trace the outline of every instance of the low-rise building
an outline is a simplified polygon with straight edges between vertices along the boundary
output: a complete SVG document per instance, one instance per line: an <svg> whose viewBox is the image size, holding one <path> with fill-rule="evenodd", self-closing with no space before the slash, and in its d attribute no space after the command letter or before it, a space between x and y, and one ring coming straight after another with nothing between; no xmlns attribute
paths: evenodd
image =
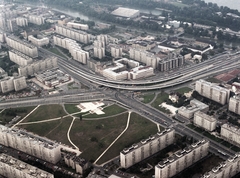
<svg viewBox="0 0 240 178"><path fill-rule="evenodd" d="M202 112L200 111L198 111L194 113L194 119L193 121L194 125L197 125L195 126L203 128L208 131L212 131L216 129L217 119Z"/></svg>
<svg viewBox="0 0 240 178"><path fill-rule="evenodd" d="M39 47L46 45L50 44L49 43L49 38L45 37L41 38L36 38L32 35L28 36L28 41L29 41L35 45Z"/></svg>
<svg viewBox="0 0 240 178"><path fill-rule="evenodd" d="M180 172L198 161L204 157L207 156L209 148L209 141L201 140L183 149L178 151L171 156L158 163L159 164L155 166L155 178L168 178L172 177Z"/></svg>
<svg viewBox="0 0 240 178"><path fill-rule="evenodd" d="M194 113L198 111L207 112L209 110L209 106L195 99L194 99L190 101L190 106L185 107L185 106L180 107L178 110L178 114L184 117L189 119L193 117Z"/></svg>

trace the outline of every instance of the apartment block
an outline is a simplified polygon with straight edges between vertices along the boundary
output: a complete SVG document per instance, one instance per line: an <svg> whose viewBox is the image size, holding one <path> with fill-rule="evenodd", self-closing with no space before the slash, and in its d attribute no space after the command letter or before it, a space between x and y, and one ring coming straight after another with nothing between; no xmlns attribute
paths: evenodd
<svg viewBox="0 0 240 178"><path fill-rule="evenodd" d="M84 64L87 64L87 60L89 59L89 53L81 49L81 48L77 42L71 39L66 38L62 36L57 35L53 37L54 40L54 44L63 48L68 49L73 59Z"/></svg>
<svg viewBox="0 0 240 178"><path fill-rule="evenodd" d="M90 27L86 24L82 24L78 23L68 22L67 25L68 27L82 30L88 30L89 28Z"/></svg>
<svg viewBox="0 0 240 178"><path fill-rule="evenodd" d="M169 145L173 143L175 134L175 130L167 128L165 130L147 138L136 144L133 144L131 147L127 148L120 152L120 161L121 167L126 168L128 168L133 165L145 159L163 149Z"/></svg>
<svg viewBox="0 0 240 178"><path fill-rule="evenodd" d="M70 38L77 41L82 43L87 44L90 42L90 34L87 33L79 30L73 29L69 27L65 26L62 26L56 25L56 33L57 33L68 38Z"/></svg>
<svg viewBox="0 0 240 178"><path fill-rule="evenodd" d="M19 91L23 89L27 88L26 78L24 76L20 76L16 78L13 80L13 83L15 91Z"/></svg>
<svg viewBox="0 0 240 178"><path fill-rule="evenodd" d="M223 124L221 127L221 137L229 142L233 143L234 144L238 144L236 145L240 146L240 129L238 127L230 125L231 124Z"/></svg>
<svg viewBox="0 0 240 178"><path fill-rule="evenodd" d="M13 84L14 77L7 77L5 78L0 80L0 90L2 93L6 93L14 90L14 82Z"/></svg>
<svg viewBox="0 0 240 178"><path fill-rule="evenodd" d="M35 45L39 47L46 45L50 44L49 43L49 38L46 37L42 38L35 38L35 37L31 35L29 36L28 37L28 41L29 41Z"/></svg>
<svg viewBox="0 0 240 178"><path fill-rule="evenodd" d="M45 19L43 17L35 15L29 15L28 19L30 23L36 24L37 25L41 25L45 23Z"/></svg>
<svg viewBox="0 0 240 178"><path fill-rule="evenodd" d="M58 67L57 60L57 58L55 57L51 57L43 60L41 60L34 62L33 63L26 66L19 67L18 70L19 75L22 76L28 77L29 75L33 75L38 72L44 71L50 69Z"/></svg>
<svg viewBox="0 0 240 178"><path fill-rule="evenodd" d="M0 144L16 149L38 158L49 162L55 164L61 159L61 153L60 148L61 150L61 145L51 140L36 135L25 131L21 129L9 128L2 125L0 125Z"/></svg>
<svg viewBox="0 0 240 178"><path fill-rule="evenodd" d="M18 38L14 36L8 36L7 35L6 40L7 45L14 49L19 51L33 58L39 57L38 56L38 51L37 47L32 45L27 42L23 41Z"/></svg>
<svg viewBox="0 0 240 178"><path fill-rule="evenodd" d="M215 167L210 171L204 174L201 178L228 178L233 177L240 172L240 154L238 153L234 155L236 156L231 157L225 161L220 163L219 165Z"/></svg>
<svg viewBox="0 0 240 178"><path fill-rule="evenodd" d="M237 96L233 96L235 97L231 97L229 101L229 106L228 107L229 111L231 111L239 115L240 115L240 98Z"/></svg>
<svg viewBox="0 0 240 178"><path fill-rule="evenodd" d="M16 20L17 25L23 27L28 26L28 22L27 18L21 17L17 17Z"/></svg>
<svg viewBox="0 0 240 178"><path fill-rule="evenodd" d="M182 66L184 63L185 62L183 56L178 56L174 58L164 59L159 61L158 64L158 70L162 72L167 71L174 69L175 69Z"/></svg>
<svg viewBox="0 0 240 178"><path fill-rule="evenodd" d="M118 46L111 46L111 56L115 58L121 58L122 56L122 48Z"/></svg>
<svg viewBox="0 0 240 178"><path fill-rule="evenodd" d="M168 178L172 177L180 172L198 161L204 157L207 156L209 148L209 142L204 140L201 140L183 149L178 151L171 156L158 163L159 164L155 166L155 178Z"/></svg>
<svg viewBox="0 0 240 178"><path fill-rule="evenodd" d="M223 105L227 103L229 100L230 94L230 90L227 89L213 84L204 80L197 80L195 86L195 90L201 95L214 101L219 103Z"/></svg>
<svg viewBox="0 0 240 178"><path fill-rule="evenodd" d="M189 119L193 117L195 112L199 111L206 112L209 110L209 106L195 99L194 99L190 101L190 105L185 107L185 106L180 107L178 110L178 114L184 117Z"/></svg>
<svg viewBox="0 0 240 178"><path fill-rule="evenodd" d="M10 60L19 65L20 66L25 66L31 64L33 61L34 60L30 57L16 50L10 50L9 52L9 56Z"/></svg>
<svg viewBox="0 0 240 178"><path fill-rule="evenodd" d="M4 154L0 154L0 175L10 178L54 178L54 175L40 169L36 167L30 165L15 158L11 156Z"/></svg>
<svg viewBox="0 0 240 178"><path fill-rule="evenodd" d="M106 45L108 44L108 36L106 35L100 34L102 35L98 35L97 37L97 41L101 41L102 42ZM105 47L105 46L104 45L104 47Z"/></svg>
<svg viewBox="0 0 240 178"><path fill-rule="evenodd" d="M208 131L212 131L216 129L217 119L204 113L205 112L198 111L194 113L194 118L193 122L195 126L196 125L198 127L200 127Z"/></svg>
<svg viewBox="0 0 240 178"><path fill-rule="evenodd" d="M105 57L105 48L101 47L102 48L98 47L94 47L94 57L96 57L100 59L103 59L101 58Z"/></svg>

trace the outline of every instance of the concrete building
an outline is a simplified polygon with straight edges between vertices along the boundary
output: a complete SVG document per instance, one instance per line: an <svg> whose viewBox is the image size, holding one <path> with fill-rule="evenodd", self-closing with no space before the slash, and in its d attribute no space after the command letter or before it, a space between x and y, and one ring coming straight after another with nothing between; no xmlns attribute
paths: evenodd
<svg viewBox="0 0 240 178"><path fill-rule="evenodd" d="M4 32L7 28L6 22L5 18L4 18L0 16L0 26L1 30L4 30Z"/></svg>
<svg viewBox="0 0 240 178"><path fill-rule="evenodd" d="M33 58L39 57L38 56L38 51L37 47L34 46L26 42L21 40L18 38L14 36L8 36L7 35L6 40L7 45L14 49L15 49Z"/></svg>
<svg viewBox="0 0 240 178"><path fill-rule="evenodd" d="M5 93L9 92L14 90L14 82L13 84L14 77L7 77L5 78L0 80L0 92Z"/></svg>
<svg viewBox="0 0 240 178"><path fill-rule="evenodd" d="M195 126L203 128L208 131L212 131L216 129L217 119L204 113L200 111L198 111L194 113L194 118L193 122Z"/></svg>
<svg viewBox="0 0 240 178"><path fill-rule="evenodd" d="M111 12L111 14L119 17L130 18L135 18L139 16L140 15L140 11L138 10L127 8L120 7L115 10Z"/></svg>
<svg viewBox="0 0 240 178"><path fill-rule="evenodd" d="M61 153L60 148L61 150L61 145L46 138L41 137L25 131L13 128L9 128L2 125L0 125L0 144L16 149L38 158L49 162L55 164L61 159Z"/></svg>
<svg viewBox="0 0 240 178"><path fill-rule="evenodd" d="M94 47L94 57L101 59L104 57L105 57L105 48L101 47Z"/></svg>
<svg viewBox="0 0 240 178"><path fill-rule="evenodd" d="M229 101L229 106L228 107L229 111L231 111L239 115L240 115L240 98L237 96L233 96L235 97L231 97Z"/></svg>
<svg viewBox="0 0 240 178"><path fill-rule="evenodd" d="M138 79L142 78L146 78L150 76L153 76L154 74L154 69L152 67L146 66L141 66L131 69L130 73L129 71L130 76L127 78L135 80Z"/></svg>
<svg viewBox="0 0 240 178"><path fill-rule="evenodd" d="M46 45L50 44L49 43L49 38L45 37L41 38L36 38L32 35L28 36L28 41L39 47Z"/></svg>
<svg viewBox="0 0 240 178"><path fill-rule="evenodd" d="M6 33L2 31L0 31L0 42L2 43L6 42Z"/></svg>
<svg viewBox="0 0 240 178"><path fill-rule="evenodd" d="M78 23L68 22L67 25L68 27L82 30L88 30L89 28L90 27L86 24L82 24Z"/></svg>
<svg viewBox="0 0 240 178"><path fill-rule="evenodd" d="M111 56L115 58L121 58L122 56L122 48L118 46L111 46Z"/></svg>
<svg viewBox="0 0 240 178"><path fill-rule="evenodd" d="M16 21L16 19L7 19L6 23L7 21L7 27L8 31L13 32L17 31L18 29Z"/></svg>
<svg viewBox="0 0 240 178"><path fill-rule="evenodd" d="M89 52L82 50L78 43L75 41L71 39L65 38L62 36L57 35L53 37L54 41L54 44L61 47L66 49L69 50L70 53L73 59L81 63L86 64L87 64L87 60L89 59Z"/></svg>
<svg viewBox="0 0 240 178"><path fill-rule="evenodd" d="M18 51L14 50L10 50L9 52L9 56L10 60L19 65L20 66L25 66L32 63L33 61L33 59L31 57L27 56L24 54Z"/></svg>
<svg viewBox="0 0 240 178"><path fill-rule="evenodd" d="M209 110L209 106L195 99L194 99L190 101L190 106L185 107L183 106L178 109L178 114L184 117L189 119L193 117L194 113L198 111L207 112Z"/></svg>
<svg viewBox="0 0 240 178"><path fill-rule="evenodd" d="M230 142L239 146L240 146L240 129L237 127L233 126L229 124L223 124L221 127L221 137L229 142Z"/></svg>
<svg viewBox="0 0 240 178"><path fill-rule="evenodd" d="M219 165L215 167L210 171L204 174L201 178L228 178L233 177L240 172L240 154L238 153L233 157L231 157L225 161L220 163Z"/></svg>
<svg viewBox="0 0 240 178"><path fill-rule="evenodd" d="M126 168L128 168L133 165L145 159L163 149L169 145L173 143L175 134L175 130L167 128L167 129L154 135L149 137L150 138L145 139L138 143L131 146L132 147L126 148L120 152L120 161L121 167Z"/></svg>
<svg viewBox="0 0 240 178"><path fill-rule="evenodd" d="M55 57L52 57L42 60L34 62L33 63L26 66L20 67L18 68L18 72L20 76L23 76L28 77L29 75L33 75L38 72L43 71L54 68L58 67L57 62L57 58Z"/></svg>
<svg viewBox="0 0 240 178"><path fill-rule="evenodd" d="M23 27L28 26L28 22L27 18L21 17L17 17L16 20L17 25Z"/></svg>
<svg viewBox="0 0 240 178"><path fill-rule="evenodd" d="M209 147L209 142L204 140L201 140L196 143L192 144L192 145L187 147L182 150L180 150L175 153L171 156L158 163L159 164L155 166L155 178L168 178L172 177L180 172L186 168L190 166L198 161L204 157L207 156Z"/></svg>
<svg viewBox="0 0 240 178"><path fill-rule="evenodd" d="M20 76L16 78L13 80L13 83L15 91L19 91L23 89L27 88L26 78L24 76Z"/></svg>
<svg viewBox="0 0 240 178"><path fill-rule="evenodd" d="M10 178L54 178L54 175L40 169L36 167L30 165L15 158L11 156L4 154L0 154L0 175Z"/></svg>
<svg viewBox="0 0 240 178"><path fill-rule="evenodd" d="M156 46L155 42L153 41L136 41L132 44L132 48L137 49L139 49L145 51L150 50Z"/></svg>
<svg viewBox="0 0 240 178"><path fill-rule="evenodd" d="M102 42L106 45L104 46L105 48L108 43L108 36L106 35L100 34L102 35L98 35L97 37L97 41L98 41Z"/></svg>
<svg viewBox="0 0 240 178"><path fill-rule="evenodd" d="M90 34L87 33L82 31L70 28L69 27L56 25L56 33L57 33L61 35L72 39L82 43L87 44L90 42Z"/></svg>
<svg viewBox="0 0 240 178"><path fill-rule="evenodd" d="M158 62L158 70L162 72L167 71L171 71L169 70L175 69L182 66L183 65L185 61L183 57L184 56L176 56L178 57L163 59Z"/></svg>
<svg viewBox="0 0 240 178"><path fill-rule="evenodd" d="M37 25L41 25L45 23L45 19L41 16L33 15L29 15L28 18L29 22Z"/></svg>
<svg viewBox="0 0 240 178"><path fill-rule="evenodd" d="M201 95L214 101L219 103L223 105L227 103L229 100L230 94L230 90L216 85L211 83L204 80L197 80L195 86L195 90Z"/></svg>

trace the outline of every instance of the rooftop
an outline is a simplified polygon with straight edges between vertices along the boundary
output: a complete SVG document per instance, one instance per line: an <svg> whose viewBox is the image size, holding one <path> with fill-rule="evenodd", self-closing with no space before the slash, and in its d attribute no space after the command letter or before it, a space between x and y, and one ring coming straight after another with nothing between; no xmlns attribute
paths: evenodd
<svg viewBox="0 0 240 178"><path fill-rule="evenodd" d="M203 112L199 111L198 111L194 114L197 115L209 121L210 122L216 122L217 121L216 118L213 117L208 115Z"/></svg>
<svg viewBox="0 0 240 178"><path fill-rule="evenodd" d="M127 8L120 7L118 8L111 13L112 14L118 16L130 18L131 17L137 13L141 12L138 10Z"/></svg>

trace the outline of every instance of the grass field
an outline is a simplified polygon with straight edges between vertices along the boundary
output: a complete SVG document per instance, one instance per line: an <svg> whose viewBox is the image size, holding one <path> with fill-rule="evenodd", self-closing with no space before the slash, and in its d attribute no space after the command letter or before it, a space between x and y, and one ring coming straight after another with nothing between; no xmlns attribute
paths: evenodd
<svg viewBox="0 0 240 178"><path fill-rule="evenodd" d="M158 130L157 127L158 126L145 118L135 113L132 113L131 116L130 124L128 129L119 139L105 154L98 162L98 164L101 164L119 155L119 152L123 150L126 147L128 147L135 143L136 143L142 140L143 139L148 137L153 134L156 134Z"/></svg>
<svg viewBox="0 0 240 178"><path fill-rule="evenodd" d="M36 110L27 118L22 122L31 122L44 120L51 119L64 116L65 114L66 116L66 114L63 109L61 105L43 105L41 106Z"/></svg>
<svg viewBox="0 0 240 178"><path fill-rule="evenodd" d="M67 59L66 57L55 48L48 48L47 50L51 52L64 58Z"/></svg>
<svg viewBox="0 0 240 178"><path fill-rule="evenodd" d="M221 81L213 77L209 77L211 78L207 78L206 81L214 83L221 83Z"/></svg>
<svg viewBox="0 0 240 178"><path fill-rule="evenodd" d="M140 96L140 98L143 98L143 101L142 102L146 104L151 102L154 98L155 97L155 93L147 93L145 94Z"/></svg>
<svg viewBox="0 0 240 178"><path fill-rule="evenodd" d="M106 113L101 115L93 114L89 114L82 117L84 118L96 118L107 117L118 114L122 113L126 111L127 110L119 106L114 104L114 105L109 106L105 106L107 107L103 109L103 112Z"/></svg>
<svg viewBox="0 0 240 178"><path fill-rule="evenodd" d="M90 121L82 120L81 122L79 119L75 120L75 121L71 130L70 134L71 140L72 140L74 144L76 144L83 153L80 155L84 158L88 160L96 160L97 158L112 142L124 129L126 125L128 116L128 112L123 114L115 117L110 117L107 119L98 120Z"/></svg>
<svg viewBox="0 0 240 178"><path fill-rule="evenodd" d="M80 112L80 109L76 107L78 106L75 106L78 104L65 104L64 106L67 112L70 114L78 112Z"/></svg>
<svg viewBox="0 0 240 178"><path fill-rule="evenodd" d="M182 87L184 88L180 88L176 90L173 91L180 93L180 94L189 93L187 92L192 91L192 89L188 87Z"/></svg>
<svg viewBox="0 0 240 178"><path fill-rule="evenodd" d="M162 93L159 93L157 97L151 105L153 107L163 112L164 112L165 109L158 106L167 100L169 96L168 95L168 94L164 92L160 92Z"/></svg>

